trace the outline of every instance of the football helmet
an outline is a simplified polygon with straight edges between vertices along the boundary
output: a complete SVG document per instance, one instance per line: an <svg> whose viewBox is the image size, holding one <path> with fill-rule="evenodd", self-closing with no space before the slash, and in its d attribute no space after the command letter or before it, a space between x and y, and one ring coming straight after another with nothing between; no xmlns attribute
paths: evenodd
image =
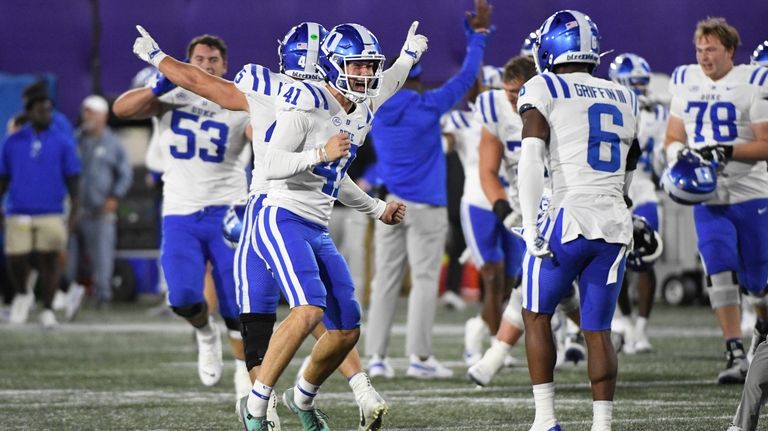
<svg viewBox="0 0 768 431"><path fill-rule="evenodd" d="M768 66L768 39L756 47L752 54L750 58L751 60L751 64L754 64L762 66Z"/></svg>
<svg viewBox="0 0 768 431"><path fill-rule="evenodd" d="M278 43L279 68L280 72L296 79L301 79L320 80L321 77L317 70L316 65L318 60L319 48L321 42L328 32L322 25L312 22L303 22L291 29Z"/></svg>
<svg viewBox="0 0 768 431"><path fill-rule="evenodd" d="M245 208L244 206L230 206L222 220L221 226L223 239L227 245L233 249L237 248L238 243L243 229L242 218L244 214Z"/></svg>
<svg viewBox="0 0 768 431"><path fill-rule="evenodd" d="M715 195L717 184L717 171L718 163L704 160L689 149L685 149L680 154L677 161L666 169L662 175L661 181L662 187L673 200L683 205L692 205L707 201Z"/></svg>
<svg viewBox="0 0 768 431"><path fill-rule="evenodd" d="M482 77L483 85L491 89L502 89L503 69L494 66L486 65L482 67Z"/></svg>
<svg viewBox="0 0 768 431"><path fill-rule="evenodd" d="M567 63L584 63L596 65L600 63L600 48L599 44L600 36L596 25L586 14L573 10L563 10L555 13L544 22L538 31L538 36L533 47L534 60L539 73L550 71L555 65Z"/></svg>
<svg viewBox="0 0 768 431"><path fill-rule="evenodd" d="M649 84L651 70L649 65L645 59L635 54L629 53L624 53L617 56L610 65L609 70L609 76L612 81L629 88L638 93L640 88L645 87Z"/></svg>
<svg viewBox="0 0 768 431"><path fill-rule="evenodd" d="M644 217L633 214L633 248L628 252L626 260L626 266L633 271L643 271L648 269L661 255L663 251L663 242L659 233L655 231Z"/></svg>
<svg viewBox="0 0 768 431"><path fill-rule="evenodd" d="M533 46L536 41L537 37L537 31L533 31L525 38L521 48L520 55L526 56L533 57Z"/></svg>
<svg viewBox="0 0 768 431"><path fill-rule="evenodd" d="M321 43L319 58L317 69L322 78L352 101L358 103L362 103L368 99L377 97L381 86L385 59L380 45L376 37L364 27L358 24L341 24L331 29ZM359 61L370 62L374 72L370 75L352 75L348 73L348 64ZM353 81L362 81L365 88L361 91L355 90Z"/></svg>

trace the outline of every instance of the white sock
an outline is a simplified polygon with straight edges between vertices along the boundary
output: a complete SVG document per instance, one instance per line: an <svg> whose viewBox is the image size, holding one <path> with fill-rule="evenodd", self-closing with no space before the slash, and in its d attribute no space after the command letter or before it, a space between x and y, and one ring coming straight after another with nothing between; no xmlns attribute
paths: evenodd
<svg viewBox="0 0 768 431"><path fill-rule="evenodd" d="M591 431L611 431L612 413L613 405L613 401L593 401L593 422Z"/></svg>
<svg viewBox="0 0 768 431"><path fill-rule="evenodd" d="M309 410L313 408L314 404L314 399L320 389L320 385L315 385L305 380L303 376L302 376L297 383L293 391L294 397L294 401L298 408L304 410Z"/></svg>
<svg viewBox="0 0 768 431"><path fill-rule="evenodd" d="M371 390L372 388L369 378L366 373L361 371L349 379L348 382L354 394L356 399L360 399L361 396Z"/></svg>
<svg viewBox="0 0 768 431"><path fill-rule="evenodd" d="M247 403L247 409L250 414L256 418L265 417L268 406L269 399L272 392L273 388L264 384L257 380L256 380L253 385L252 389L248 396Z"/></svg>
<svg viewBox="0 0 768 431"><path fill-rule="evenodd" d="M535 407L535 418L532 428L547 430L557 424L555 416L554 405L555 386L553 382L550 382L533 386L533 391Z"/></svg>
<svg viewBox="0 0 768 431"><path fill-rule="evenodd" d="M636 320L635 325L637 333L641 334L645 334L647 323L648 318L638 316Z"/></svg>
<svg viewBox="0 0 768 431"><path fill-rule="evenodd" d="M511 350L511 346L505 342L499 340L495 340L491 346L486 352L481 360L485 363L493 367L493 369L498 371L503 365L504 360Z"/></svg>

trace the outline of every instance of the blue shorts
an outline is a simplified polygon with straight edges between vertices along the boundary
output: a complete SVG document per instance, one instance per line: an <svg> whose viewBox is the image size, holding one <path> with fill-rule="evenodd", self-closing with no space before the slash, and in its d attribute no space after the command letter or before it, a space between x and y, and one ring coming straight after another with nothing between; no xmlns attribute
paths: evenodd
<svg viewBox="0 0 768 431"><path fill-rule="evenodd" d="M262 203L266 195L250 197L243 216L243 226L240 239L234 255L234 273L237 302L241 314L252 313L272 314L276 312L279 300L279 286L263 260L259 256L256 244L256 226L258 214L262 207Z"/></svg>
<svg viewBox="0 0 768 431"><path fill-rule="evenodd" d="M162 224L161 263L168 287L170 306L183 307L204 302L204 279L207 261L211 262L213 269L212 273L218 298L220 314L227 319L237 319L238 315L233 274L233 262L234 252L225 242L222 235L221 222L227 210L227 206L210 206L189 215L168 215L163 217Z"/></svg>
<svg viewBox="0 0 768 431"><path fill-rule="evenodd" d="M267 206L260 211L257 218L256 243L260 254L274 275L284 296L291 308L302 305L313 305L325 309L324 322L328 330L341 329L354 329L360 326L361 311L354 295L354 284L348 267L329 235L326 227L311 222L283 208Z"/></svg>
<svg viewBox="0 0 768 431"><path fill-rule="evenodd" d="M707 274L710 275L732 270L737 273L740 286L750 292L759 293L765 290L768 279L768 199L756 199L736 204L726 205L696 205L693 211L698 241L698 248Z"/></svg>
<svg viewBox="0 0 768 431"><path fill-rule="evenodd" d="M633 214L639 216L644 217L647 221L651 228L653 228L656 232L660 232L660 220L659 213L658 204L654 202L649 202L633 208Z"/></svg>
<svg viewBox="0 0 768 431"><path fill-rule="evenodd" d="M578 278L580 298L581 329L592 331L609 330L623 279L625 264L625 246L621 244L608 243L603 240L588 240L581 236L564 244L560 240L562 233L562 209L554 222L550 218L546 219L542 231L542 236L548 239L549 247L553 254L551 258L536 258L526 253L523 264L522 296L524 308L535 313L553 314L558 303L571 294L573 281Z"/></svg>
<svg viewBox="0 0 768 431"><path fill-rule="evenodd" d="M480 267L488 263L504 262L506 276L511 278L520 276L522 272L522 259L525 252L525 244L523 240L507 230L492 211L461 202L461 222L465 240L472 253L473 260Z"/></svg>

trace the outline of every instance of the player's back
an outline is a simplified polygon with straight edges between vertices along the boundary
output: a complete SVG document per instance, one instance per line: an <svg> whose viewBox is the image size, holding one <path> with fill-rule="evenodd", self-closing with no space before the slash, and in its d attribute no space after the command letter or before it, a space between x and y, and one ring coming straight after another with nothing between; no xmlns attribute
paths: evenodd
<svg viewBox="0 0 768 431"><path fill-rule="evenodd" d="M441 119L441 129L444 134L451 134L454 139L454 148L462 165L465 177L462 198L464 202L477 206L490 208L490 204L485 197L480 184L479 167L479 145L481 133L481 124L474 119L472 112L456 110L445 114Z"/></svg>
<svg viewBox="0 0 768 431"><path fill-rule="evenodd" d="M275 73L263 66L255 64L246 64L237 75L234 81L236 86L245 96L249 106L250 122L253 133L252 147L253 151L253 164L252 177L249 191L249 195L258 195L268 192L268 182L265 177L263 161L267 148L266 139L273 129L275 124L275 108L278 100L284 89L288 87L295 82L293 78L279 73Z"/></svg>
<svg viewBox="0 0 768 431"><path fill-rule="evenodd" d="M169 155L163 177L164 185L163 214L189 214L207 206L220 205L230 205L244 200L246 189L244 150L246 143L244 132L248 122L247 114L225 110L216 104L179 87L163 97L161 101L172 104L171 109L161 114L159 140L164 152Z"/></svg>
<svg viewBox="0 0 768 431"><path fill-rule="evenodd" d="M337 198L341 182L356 155L358 147L362 146L373 121L373 115L367 105L358 102L352 112L347 113L326 88L324 83L305 82L296 82L284 89L283 93L278 100L277 111L286 111L297 110L307 116L310 123L296 152L314 151L326 144L331 137L341 132L346 133L351 141L349 154L335 161L316 165L313 169L301 172L289 178L270 182L268 196L264 204L282 207L318 224L327 225L331 214L333 203Z"/></svg>
<svg viewBox="0 0 768 431"><path fill-rule="evenodd" d="M686 65L675 68L670 83L670 92L673 97L669 114L683 120L689 146L696 148L715 145L737 145L755 140L752 123L768 121L768 68L752 65L736 65L721 79L713 81L702 72L700 65ZM727 163L722 175L718 176L717 196L706 204L724 204L741 202L752 199L765 197L768 192L768 174L765 161L733 161Z"/></svg>

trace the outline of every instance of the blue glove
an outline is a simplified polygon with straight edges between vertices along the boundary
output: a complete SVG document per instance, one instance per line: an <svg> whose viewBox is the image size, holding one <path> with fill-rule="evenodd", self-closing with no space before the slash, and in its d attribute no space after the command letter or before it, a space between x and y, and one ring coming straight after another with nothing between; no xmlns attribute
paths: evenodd
<svg viewBox="0 0 768 431"><path fill-rule="evenodd" d="M167 93L177 87L177 85L171 81L164 75L162 73L158 72L155 77L154 83L151 86L151 92L157 97Z"/></svg>

